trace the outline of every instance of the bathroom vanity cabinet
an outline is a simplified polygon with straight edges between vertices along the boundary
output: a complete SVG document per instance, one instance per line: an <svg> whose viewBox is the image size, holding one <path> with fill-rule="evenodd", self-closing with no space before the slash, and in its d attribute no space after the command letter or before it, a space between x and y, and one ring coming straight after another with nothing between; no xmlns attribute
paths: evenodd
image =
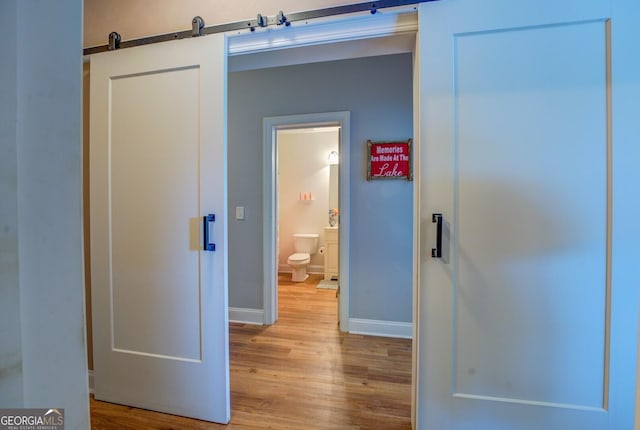
<svg viewBox="0 0 640 430"><path fill-rule="evenodd" d="M325 245L324 266L324 280L338 280L339 266L339 227L335 226L336 227L325 227L324 232Z"/></svg>

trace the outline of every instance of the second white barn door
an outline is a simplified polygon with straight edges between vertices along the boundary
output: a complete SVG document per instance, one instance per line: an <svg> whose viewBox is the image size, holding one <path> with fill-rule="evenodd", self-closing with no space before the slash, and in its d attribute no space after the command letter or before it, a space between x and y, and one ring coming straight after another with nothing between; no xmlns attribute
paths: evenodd
<svg viewBox="0 0 640 430"><path fill-rule="evenodd" d="M97 54L91 57L91 240L95 398L102 400L223 423L230 419L227 278L226 92L226 39L223 34ZM215 221L203 219L208 215L215 215Z"/></svg>
<svg viewBox="0 0 640 430"><path fill-rule="evenodd" d="M613 393L621 393L619 383L612 388L611 374L621 357L610 353L624 341L613 344L610 329L622 333L611 301L612 254L617 251L611 238L612 194L610 150L609 66L611 1L599 0L584 2L565 0L542 4L537 1L450 0L420 5L420 33L421 221L422 229L418 379L418 428L457 430L570 430L618 430L611 418ZM616 284L616 297L636 297L631 285Z"/></svg>

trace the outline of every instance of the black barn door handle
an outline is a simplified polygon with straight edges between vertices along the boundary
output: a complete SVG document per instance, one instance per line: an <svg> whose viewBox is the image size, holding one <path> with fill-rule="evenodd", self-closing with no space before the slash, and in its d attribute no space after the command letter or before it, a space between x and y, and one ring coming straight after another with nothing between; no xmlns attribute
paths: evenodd
<svg viewBox="0 0 640 430"><path fill-rule="evenodd" d="M215 221L215 214L209 214L203 217L203 232L204 251L215 251L216 247L212 240L210 236L213 229L211 224Z"/></svg>
<svg viewBox="0 0 640 430"><path fill-rule="evenodd" d="M442 258L442 244L443 222L443 217L441 213L433 213L432 216L432 222L436 224L436 247L432 249L432 258Z"/></svg>

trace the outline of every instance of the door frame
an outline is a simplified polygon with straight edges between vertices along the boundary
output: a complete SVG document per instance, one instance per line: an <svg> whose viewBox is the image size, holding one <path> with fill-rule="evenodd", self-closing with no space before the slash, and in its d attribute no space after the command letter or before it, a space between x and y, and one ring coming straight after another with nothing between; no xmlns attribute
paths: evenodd
<svg viewBox="0 0 640 430"><path fill-rule="evenodd" d="M340 212L339 265L340 292L339 297L339 318L341 331L348 331L349 287L349 242L350 216L349 197L350 179L350 112L346 111L270 117L263 118L263 226L263 277L264 323L270 325L276 322L278 313L277 284L278 261L277 196L277 130L330 126L340 126L339 141L339 208Z"/></svg>

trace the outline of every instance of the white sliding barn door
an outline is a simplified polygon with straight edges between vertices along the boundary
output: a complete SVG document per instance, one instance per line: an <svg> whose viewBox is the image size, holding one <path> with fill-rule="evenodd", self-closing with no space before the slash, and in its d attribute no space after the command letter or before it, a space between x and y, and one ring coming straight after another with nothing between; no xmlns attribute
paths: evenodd
<svg viewBox="0 0 640 430"><path fill-rule="evenodd" d="M612 2L604 0L555 2L484 0L445 0L419 5L419 42L421 218L418 357L417 428L425 430L616 430L625 428L633 414L633 381L626 383L622 371L634 380L638 306L637 283L611 281L634 269L624 258L628 243L613 240L615 229L633 226L626 220L617 227L613 199L617 163L638 152L621 138L618 153L612 127L610 58L611 54ZM441 258L430 256L438 242L437 223L432 222L433 214L442 214ZM638 213L638 201L630 206Z"/></svg>
<svg viewBox="0 0 640 430"><path fill-rule="evenodd" d="M223 34L170 42L93 55L91 61L91 240L95 399L223 423L230 420L227 289L226 81L226 39ZM215 214L215 222L208 222L210 241L216 244L215 251L203 251L203 215Z"/></svg>

